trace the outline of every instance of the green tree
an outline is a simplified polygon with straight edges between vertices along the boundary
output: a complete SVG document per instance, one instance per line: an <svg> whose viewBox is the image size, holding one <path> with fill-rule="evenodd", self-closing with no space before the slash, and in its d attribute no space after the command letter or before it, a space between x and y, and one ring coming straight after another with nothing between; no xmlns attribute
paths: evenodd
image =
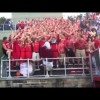
<svg viewBox="0 0 100 100"><path fill-rule="evenodd" d="M6 18L5 17L1 17L0 20L0 24L4 24L6 20Z"/></svg>

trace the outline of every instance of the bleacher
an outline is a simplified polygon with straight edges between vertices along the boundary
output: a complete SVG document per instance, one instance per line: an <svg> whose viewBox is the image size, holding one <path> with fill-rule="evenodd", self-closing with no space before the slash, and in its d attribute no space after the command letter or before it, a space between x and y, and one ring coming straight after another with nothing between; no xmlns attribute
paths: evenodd
<svg viewBox="0 0 100 100"><path fill-rule="evenodd" d="M90 59L90 64L88 67L85 63L84 65L83 58L81 58L82 60L80 64L78 64L75 62L74 64L70 62L71 63L66 63L66 59L65 57L64 64L63 66L55 67L53 66L52 70L50 72L45 70L45 66L39 66L39 69L35 69L33 74L31 75L29 75L26 77L21 76L18 78L18 76L16 76L16 72L17 72L21 69L17 69L17 68L12 70L9 68L11 68L10 64L11 66L11 60L12 60L11 58L9 62L9 59L7 57L3 56L1 59L1 71L2 77L0 78L12 78L19 79L20 79L20 78L24 79L27 78L25 79L33 78L31 79L41 78L45 78L47 77L45 76L49 74L49 77L46 78L57 78L61 77L60 78L62 77L63 79L64 77L66 78L70 76L70 77L74 76L72 77L77 76L91 76L92 80L93 79L93 75L97 75L95 73L95 69L92 68L91 59L92 58L88 58ZM39 18L44 16L40 15L36 14L36 16L32 17L34 16L30 15L31 16L30 18L28 13L26 13L22 15L21 14L23 13L19 13L19 14L17 17L15 13L16 18L15 19L13 18L15 21L15 22L18 21L19 18L21 21L26 18L27 18L27 17L31 19L32 18ZM48 17L46 16L51 16L51 15L46 14L45 16ZM20 18L18 17L19 15L23 17ZM6 62L8 62L7 66L6 63ZM99 53L100 55L100 51L99 49ZM56 17L54 16L52 16L52 17ZM36 17L39 16L41 17ZM8 61L3 61L6 60Z"/></svg>

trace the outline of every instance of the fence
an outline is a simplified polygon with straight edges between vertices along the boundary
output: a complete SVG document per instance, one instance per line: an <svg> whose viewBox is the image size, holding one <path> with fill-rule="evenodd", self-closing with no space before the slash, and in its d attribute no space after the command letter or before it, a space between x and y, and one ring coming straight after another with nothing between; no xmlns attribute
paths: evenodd
<svg viewBox="0 0 100 100"><path fill-rule="evenodd" d="M89 77L91 73L90 70L90 66L87 66L84 62L84 58L82 57L64 57L64 59L60 58L46 58L40 59L40 62L43 61L41 62L45 61L45 65L43 62L42 65L43 66L34 65L33 61L31 60L33 59L3 59L2 57L1 62L1 78L5 79L12 78L10 79L15 78L15 79L18 78L34 78L32 79L37 78L57 78L61 77L59 78L64 77L62 78L66 77L64 78L71 76L84 76L89 75ZM16 69L18 70L12 70L11 67L12 63L15 62L16 60L17 65L20 65L20 70ZM59 60L63 60L63 65L61 66L55 66L54 68L53 63L54 60L59 61ZM21 72L23 72L23 69L21 70L22 66L23 67L25 72L23 73L26 73L26 75L20 76L16 76L16 72L20 71ZM75 63L76 59L77 60L80 60L80 63L78 64L76 63L71 64L73 63L69 63L68 65L67 61L70 59L73 59ZM48 60L52 60L52 62L48 62ZM86 58L89 59L89 57ZM26 63L26 68L25 66Z"/></svg>
<svg viewBox="0 0 100 100"><path fill-rule="evenodd" d="M0 30L1 32L10 31L15 31L16 33L17 28L16 30L17 26L17 24L0 24Z"/></svg>

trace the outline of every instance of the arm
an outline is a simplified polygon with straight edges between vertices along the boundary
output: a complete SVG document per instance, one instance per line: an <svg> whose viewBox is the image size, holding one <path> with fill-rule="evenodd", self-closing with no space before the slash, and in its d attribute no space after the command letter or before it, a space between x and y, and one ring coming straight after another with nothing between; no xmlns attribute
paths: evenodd
<svg viewBox="0 0 100 100"><path fill-rule="evenodd" d="M19 34L18 34L14 36L14 40L15 39L19 36L21 35Z"/></svg>
<svg viewBox="0 0 100 100"><path fill-rule="evenodd" d="M93 49L94 51L96 49L94 43L94 41L92 45Z"/></svg>

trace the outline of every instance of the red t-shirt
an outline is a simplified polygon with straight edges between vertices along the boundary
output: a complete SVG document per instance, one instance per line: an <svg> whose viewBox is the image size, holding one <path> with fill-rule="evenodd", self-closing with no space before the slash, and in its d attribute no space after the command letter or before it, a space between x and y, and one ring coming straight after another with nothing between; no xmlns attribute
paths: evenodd
<svg viewBox="0 0 100 100"><path fill-rule="evenodd" d="M31 44L27 43L29 44L26 44L25 49L26 52L32 52L32 48Z"/></svg>
<svg viewBox="0 0 100 100"><path fill-rule="evenodd" d="M34 45L33 49L34 47L33 51L35 52L39 52L39 43L34 43Z"/></svg>
<svg viewBox="0 0 100 100"><path fill-rule="evenodd" d="M25 49L24 45L21 45L20 47L21 53L20 54L20 58L25 59Z"/></svg>
<svg viewBox="0 0 100 100"><path fill-rule="evenodd" d="M5 48L10 49L11 47L10 42L8 41L4 41L3 44L7 47Z"/></svg>
<svg viewBox="0 0 100 100"><path fill-rule="evenodd" d="M14 43L14 49L16 52L20 52L20 44L19 46L20 43L17 39Z"/></svg>
<svg viewBox="0 0 100 100"><path fill-rule="evenodd" d="M87 42L84 40L79 41L81 40L77 40L74 45L75 45L76 50L77 49L81 49L79 50L85 49L85 46Z"/></svg>
<svg viewBox="0 0 100 100"><path fill-rule="evenodd" d="M94 43L95 41L95 46L96 50L98 48L100 48L100 40L99 39L95 39Z"/></svg>
<svg viewBox="0 0 100 100"><path fill-rule="evenodd" d="M78 49L78 42L77 40L74 44L75 49Z"/></svg>
<svg viewBox="0 0 100 100"><path fill-rule="evenodd" d="M69 48L73 48L73 41L71 40L66 40L66 47Z"/></svg>
<svg viewBox="0 0 100 100"><path fill-rule="evenodd" d="M51 48L53 52L58 52L58 44L56 43L51 43Z"/></svg>
<svg viewBox="0 0 100 100"><path fill-rule="evenodd" d="M39 46L40 48L44 45L45 41L41 40L40 39Z"/></svg>
<svg viewBox="0 0 100 100"><path fill-rule="evenodd" d="M58 48L59 52L61 53L65 53L65 47L64 43L59 43Z"/></svg>

